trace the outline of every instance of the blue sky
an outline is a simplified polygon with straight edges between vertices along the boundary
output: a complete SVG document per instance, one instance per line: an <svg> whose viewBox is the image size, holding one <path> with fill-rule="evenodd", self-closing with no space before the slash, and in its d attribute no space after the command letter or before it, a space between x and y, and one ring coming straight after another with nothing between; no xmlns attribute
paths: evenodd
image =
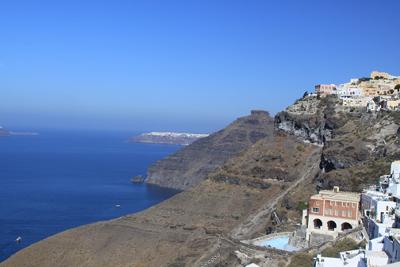
<svg viewBox="0 0 400 267"><path fill-rule="evenodd" d="M344 82L353 77L367 76L374 69L400 74L400 1L297 0L289 1L224 1L220 0L200 1L118 1L30 1L6 0L0 3L0 125L17 128L33 129L42 128L76 128L142 130L181 130L206 132L218 129L240 116L248 114L251 109L264 109L275 114L318 83Z"/></svg>

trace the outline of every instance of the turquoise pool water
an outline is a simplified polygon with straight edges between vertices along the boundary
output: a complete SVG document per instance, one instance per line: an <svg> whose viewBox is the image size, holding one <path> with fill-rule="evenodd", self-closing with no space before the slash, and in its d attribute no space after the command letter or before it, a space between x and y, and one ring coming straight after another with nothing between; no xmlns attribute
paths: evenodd
<svg viewBox="0 0 400 267"><path fill-rule="evenodd" d="M298 250L297 248L292 246L288 244L289 240L289 237L287 236L279 236L266 240L262 241L257 245L267 247L271 247L287 251L294 251Z"/></svg>

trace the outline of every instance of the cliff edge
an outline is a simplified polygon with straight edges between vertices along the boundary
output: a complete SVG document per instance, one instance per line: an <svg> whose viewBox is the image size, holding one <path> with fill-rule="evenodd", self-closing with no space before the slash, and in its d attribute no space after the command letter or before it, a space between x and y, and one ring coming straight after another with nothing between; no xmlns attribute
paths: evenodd
<svg viewBox="0 0 400 267"><path fill-rule="evenodd" d="M392 160L400 158L400 112L369 112L365 110L343 106L338 98L328 96L323 98L306 96L276 115L274 122L266 113L256 113L237 120L225 129L193 144L151 167L149 180L157 184L188 189L165 201L142 212L112 220L84 226L66 231L39 242L17 253L4 262L0 266L167 266L171 267L186 266L242 266L250 263L257 256L261 266L286 266L291 255L285 252L268 249L258 249L244 245L238 241L273 232L293 230L299 221L305 201L320 188L330 188L336 184L347 190L359 191L365 186L376 182L376 178L383 174ZM239 251L247 257L237 256Z"/></svg>
<svg viewBox="0 0 400 267"><path fill-rule="evenodd" d="M207 177L207 175L235 155L254 144L260 139L272 137L274 122L273 118L269 116L268 112L262 111L252 111L250 115L239 118L225 128L207 137L202 138L183 148L171 155L157 162L149 167L148 170L146 182L150 184L154 184L165 187L184 190L198 184Z"/></svg>

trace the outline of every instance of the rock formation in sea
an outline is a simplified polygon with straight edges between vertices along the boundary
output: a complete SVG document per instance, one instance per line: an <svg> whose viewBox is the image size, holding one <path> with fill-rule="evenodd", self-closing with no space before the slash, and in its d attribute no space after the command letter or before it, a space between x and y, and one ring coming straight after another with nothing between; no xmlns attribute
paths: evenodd
<svg viewBox="0 0 400 267"><path fill-rule="evenodd" d="M134 183L143 183L144 181L144 177L141 175L137 175L133 177L132 176L131 182Z"/></svg>

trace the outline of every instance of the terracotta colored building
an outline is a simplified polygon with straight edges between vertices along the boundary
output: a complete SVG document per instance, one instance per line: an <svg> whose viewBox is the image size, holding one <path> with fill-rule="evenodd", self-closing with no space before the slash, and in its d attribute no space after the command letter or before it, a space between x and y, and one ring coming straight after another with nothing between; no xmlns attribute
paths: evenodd
<svg viewBox="0 0 400 267"><path fill-rule="evenodd" d="M320 84L315 86L315 93L319 95L325 95L336 94L336 85L332 84Z"/></svg>
<svg viewBox="0 0 400 267"><path fill-rule="evenodd" d="M333 191L326 190L320 191L319 194L311 196L309 202L309 206L307 214L307 240L310 234L314 233L331 235L336 237L338 233L352 229L359 225L360 214L359 211L360 194L351 192L340 192L338 187L334 187Z"/></svg>

